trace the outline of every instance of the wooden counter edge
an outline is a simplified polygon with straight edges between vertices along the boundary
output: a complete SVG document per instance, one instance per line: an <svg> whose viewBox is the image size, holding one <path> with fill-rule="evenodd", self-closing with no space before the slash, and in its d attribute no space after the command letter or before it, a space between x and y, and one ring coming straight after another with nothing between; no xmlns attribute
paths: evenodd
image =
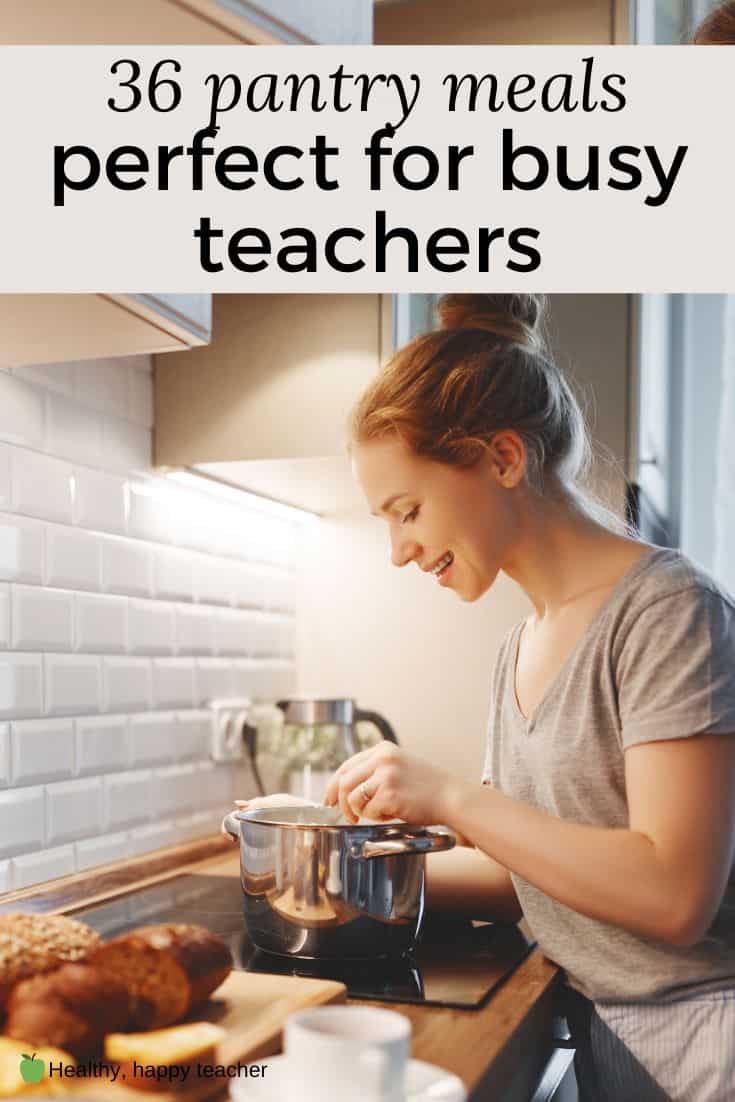
<svg viewBox="0 0 735 1102"><path fill-rule="evenodd" d="M137 857L97 866L83 872L48 881L40 885L4 893L0 898L0 913L21 909L38 913L59 913L119 895L180 874L205 861L232 856L237 851L230 839L217 836L153 851Z"/></svg>

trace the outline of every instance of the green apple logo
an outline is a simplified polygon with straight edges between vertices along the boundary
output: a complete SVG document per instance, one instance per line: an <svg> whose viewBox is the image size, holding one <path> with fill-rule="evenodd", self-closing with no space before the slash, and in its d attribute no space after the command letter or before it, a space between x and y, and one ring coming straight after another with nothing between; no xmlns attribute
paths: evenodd
<svg viewBox="0 0 735 1102"><path fill-rule="evenodd" d="M22 1078L26 1083L35 1084L39 1083L43 1077L45 1072L45 1065L43 1060L35 1058L35 1052L32 1057L22 1053L22 1059L20 1063L20 1071Z"/></svg>

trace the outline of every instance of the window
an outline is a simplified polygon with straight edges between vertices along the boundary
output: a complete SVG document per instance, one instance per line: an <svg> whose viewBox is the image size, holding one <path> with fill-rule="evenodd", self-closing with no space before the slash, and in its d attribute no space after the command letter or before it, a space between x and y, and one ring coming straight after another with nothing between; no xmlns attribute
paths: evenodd
<svg viewBox="0 0 735 1102"><path fill-rule="evenodd" d="M636 44L680 44L690 40L693 30L716 4L716 0L637 0L635 5L634 34Z"/></svg>

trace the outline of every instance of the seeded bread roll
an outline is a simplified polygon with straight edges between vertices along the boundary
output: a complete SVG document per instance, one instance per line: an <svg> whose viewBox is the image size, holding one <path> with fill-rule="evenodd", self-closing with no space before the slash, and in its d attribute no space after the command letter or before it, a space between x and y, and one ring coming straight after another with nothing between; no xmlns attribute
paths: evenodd
<svg viewBox="0 0 735 1102"><path fill-rule="evenodd" d="M171 923L144 927L116 937L99 948L89 962L106 975L123 983L131 995L131 1029L143 1030L163 1028L179 1021L195 1006L207 998L224 980L232 969L232 957L225 943L205 928L192 925Z"/></svg>
<svg viewBox="0 0 735 1102"><path fill-rule="evenodd" d="M22 979L51 971L66 962L83 962L102 942L96 931L77 920L60 915L29 914L17 912L0 915L0 1020L8 996L14 984Z"/></svg>
<svg viewBox="0 0 735 1102"><path fill-rule="evenodd" d="M23 1041L35 1048L50 1044L65 1049L81 1059L99 1048L106 1033L126 1029L130 1019L130 996L125 986L88 964L65 964L51 972L18 982L8 996L6 1021L4 1029L6 1036Z"/></svg>

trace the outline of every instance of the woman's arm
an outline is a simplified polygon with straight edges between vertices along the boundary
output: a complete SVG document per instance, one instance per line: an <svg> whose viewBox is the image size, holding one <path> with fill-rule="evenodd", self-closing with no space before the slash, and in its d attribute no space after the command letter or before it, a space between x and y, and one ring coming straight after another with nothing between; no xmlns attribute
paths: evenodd
<svg viewBox="0 0 735 1102"><path fill-rule="evenodd" d="M452 850L428 855L426 859L426 896L428 909L465 918L514 923L522 919L522 912L508 871L484 853L472 847L462 845Z"/></svg>
<svg viewBox="0 0 735 1102"><path fill-rule="evenodd" d="M681 947L699 942L711 923L721 902L732 864L735 841L735 738L731 735L701 735L696 737L639 744L625 751L626 785L629 809L629 829L608 829L570 823L507 797L493 789L454 781L441 787L440 819L468 836L482 850L551 897L580 913Z"/></svg>
<svg viewBox="0 0 735 1102"><path fill-rule="evenodd" d="M735 735L704 735L637 744L625 750L625 775L629 814L629 828L613 829L571 823L506 796L490 787L466 783L388 743L357 754L337 770L327 789L325 803L339 802L345 815L356 821L359 812L373 819L401 818L410 823L443 823L469 838L481 851L552 898L582 914L676 946L695 945L709 927L719 907L731 869L735 844Z"/></svg>

